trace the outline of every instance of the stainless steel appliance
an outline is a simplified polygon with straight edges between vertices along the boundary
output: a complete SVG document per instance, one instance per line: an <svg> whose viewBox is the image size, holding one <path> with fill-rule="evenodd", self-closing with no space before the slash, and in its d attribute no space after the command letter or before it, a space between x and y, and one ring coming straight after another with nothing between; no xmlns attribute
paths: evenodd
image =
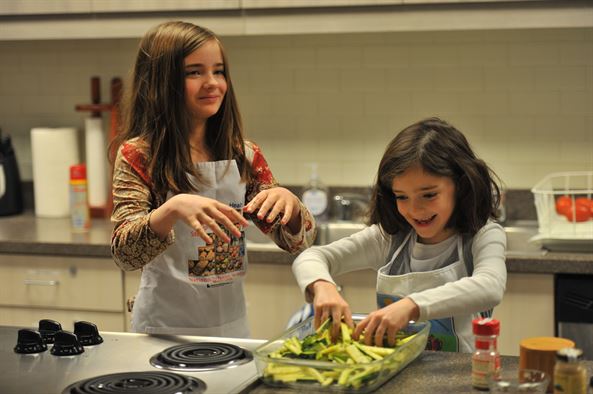
<svg viewBox="0 0 593 394"><path fill-rule="evenodd" d="M251 352L266 341L245 339L191 336L153 335L130 333L100 332L102 343L91 346L83 346L83 353L76 355L56 356L51 353L58 344L47 343L44 350L35 346L25 346L23 351L42 350L38 353L20 354L15 352L20 328L0 326L0 393L7 394L17 393L40 394L56 393L60 394L109 393L127 392L140 393L239 393L254 383L258 377L256 366ZM25 334L38 334L27 330ZM68 339L70 335L66 333L64 337Z"/></svg>
<svg viewBox="0 0 593 394"><path fill-rule="evenodd" d="M556 335L573 340L578 348L583 349L583 357L589 360L593 360L593 275L586 275L557 274L555 278L555 309Z"/></svg>

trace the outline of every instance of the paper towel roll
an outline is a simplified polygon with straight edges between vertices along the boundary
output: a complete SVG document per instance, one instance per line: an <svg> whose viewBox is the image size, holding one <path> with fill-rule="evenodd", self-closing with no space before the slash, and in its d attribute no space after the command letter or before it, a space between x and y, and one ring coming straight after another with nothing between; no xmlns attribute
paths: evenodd
<svg viewBox="0 0 593 394"><path fill-rule="evenodd" d="M77 138L77 130L73 128L32 128L31 137L35 212L38 217L66 217L70 215L69 202L69 166L79 163L79 158Z"/></svg>
<svg viewBox="0 0 593 394"><path fill-rule="evenodd" d="M106 205L108 192L107 181L107 170L108 166L107 159L105 134L102 127L102 118L87 118L85 121L85 145L88 187L88 199L90 207L100 207Z"/></svg>

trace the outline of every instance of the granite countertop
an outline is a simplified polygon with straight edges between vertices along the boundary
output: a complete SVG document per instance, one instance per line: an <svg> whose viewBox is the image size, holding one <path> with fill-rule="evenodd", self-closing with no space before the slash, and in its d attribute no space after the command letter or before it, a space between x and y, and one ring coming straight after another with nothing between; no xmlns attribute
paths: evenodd
<svg viewBox="0 0 593 394"><path fill-rule="evenodd" d="M404 394L413 393L417 394L450 393L479 393L484 392L472 388L471 381L471 354L465 353L424 351L420 356L395 376L374 392L375 394L400 393ZM303 391L283 389L267 386L262 383L259 383L248 392L252 394L293 393L310 393L310 390ZM502 371L518 370L519 358L512 356L501 356ZM593 361L585 361L584 363L588 370L588 376L593 376Z"/></svg>
<svg viewBox="0 0 593 394"><path fill-rule="evenodd" d="M110 258L110 241L112 225L108 219L93 219L90 231L86 233L73 233L70 228L69 218L37 218L31 211L21 215L0 218L0 254L24 254L99 257ZM560 273L587 274L593 274L593 253L585 253L551 252L541 249L535 245L529 245L527 241L510 244L507 253L507 268L509 272L553 274ZM247 247L248 255L252 263L289 265L295 257L276 247L257 247Z"/></svg>

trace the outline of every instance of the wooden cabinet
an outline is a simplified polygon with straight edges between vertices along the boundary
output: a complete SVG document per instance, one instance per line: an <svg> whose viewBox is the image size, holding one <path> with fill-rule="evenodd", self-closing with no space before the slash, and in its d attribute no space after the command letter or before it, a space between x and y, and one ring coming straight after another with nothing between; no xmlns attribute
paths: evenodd
<svg viewBox="0 0 593 394"><path fill-rule="evenodd" d="M126 300L137 292L140 281L140 271L126 272L121 270L108 258L95 258L6 254L0 254L0 277L3 281L0 291L0 325L35 326L40 319L47 318L60 321L65 329L72 330L74 321L83 320L94 322L102 331L130 331L130 315L125 306ZM528 337L554 335L554 279L552 274L533 274L509 273L506 292L502 302L494 311L494 316L501 321L501 332L499 340L499 349L503 355L518 355L520 339ZM304 298L293 276L290 264L283 265L251 263L245 281L245 289L250 330L253 338L271 339L284 331L291 316L304 305ZM375 289L376 273L370 269L346 274L336 278L342 294L349 303L353 313L367 313L376 309Z"/></svg>
<svg viewBox="0 0 593 394"><path fill-rule="evenodd" d="M536 274L508 273L507 288L501 304L494 309L494 317L501 321L501 330L498 344L498 348L501 354L518 356L520 340L528 337L549 336L554 336L554 276L550 274Z"/></svg>
<svg viewBox="0 0 593 394"><path fill-rule="evenodd" d="M304 303L304 298L293 276L290 264L284 265L260 264L250 262L245 281L245 293L247 301L247 311L250 325L251 337L259 339L270 339L276 337L285 330L289 319Z"/></svg>
<svg viewBox="0 0 593 394"><path fill-rule="evenodd" d="M0 1L0 14L3 18L0 40L93 39L137 38L144 35L148 27L153 26L165 19L188 19L210 28L222 36L230 35L234 36L338 33L463 30L591 27L591 5L539 0L374 0L282 0L178 0L169 2L157 0L58 0L54 1L32 0Z"/></svg>
<svg viewBox="0 0 593 394"><path fill-rule="evenodd" d="M0 287L0 325L35 326L40 319L47 318L60 321L64 329L72 330L74 320L87 320L96 323L100 330L111 331L120 331L124 330L122 272L110 259L102 258L1 254L0 259L0 277L4 283Z"/></svg>
<svg viewBox="0 0 593 394"><path fill-rule="evenodd" d="M271 339L279 335L287 329L287 324L291 316L299 310L305 303L304 296L301 292L293 275L290 264L284 265L258 264L250 263L245 284L245 290L247 301L247 308L252 338L265 339ZM375 289L376 273L369 270L347 273L335 279L341 290L342 294L349 303L354 313L368 313L376 308Z"/></svg>

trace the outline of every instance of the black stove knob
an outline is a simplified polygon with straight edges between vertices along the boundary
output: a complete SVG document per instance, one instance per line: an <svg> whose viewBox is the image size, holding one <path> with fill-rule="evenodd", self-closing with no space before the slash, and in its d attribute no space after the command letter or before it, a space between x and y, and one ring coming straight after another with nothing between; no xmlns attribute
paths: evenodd
<svg viewBox="0 0 593 394"><path fill-rule="evenodd" d="M39 321L39 331L43 339L46 344L53 344L55 339L55 333L62 330L61 324L56 321L48 319L43 319Z"/></svg>
<svg viewBox="0 0 593 394"><path fill-rule="evenodd" d="M84 352L84 348L80 343L76 335L71 332L65 331L58 331L55 335L55 341L53 346L50 351L51 354L57 356L65 356L76 355L80 354Z"/></svg>
<svg viewBox="0 0 593 394"><path fill-rule="evenodd" d="M47 346L44 342L40 333L37 331L30 329L20 329L18 332L17 344L14 349L15 353L25 354L40 353L47 350Z"/></svg>
<svg viewBox="0 0 593 394"><path fill-rule="evenodd" d="M103 342L103 338L99 334L98 329L96 325L90 322L82 321L78 321L74 323L74 333L78 338L80 342L83 346L89 346L101 344Z"/></svg>

